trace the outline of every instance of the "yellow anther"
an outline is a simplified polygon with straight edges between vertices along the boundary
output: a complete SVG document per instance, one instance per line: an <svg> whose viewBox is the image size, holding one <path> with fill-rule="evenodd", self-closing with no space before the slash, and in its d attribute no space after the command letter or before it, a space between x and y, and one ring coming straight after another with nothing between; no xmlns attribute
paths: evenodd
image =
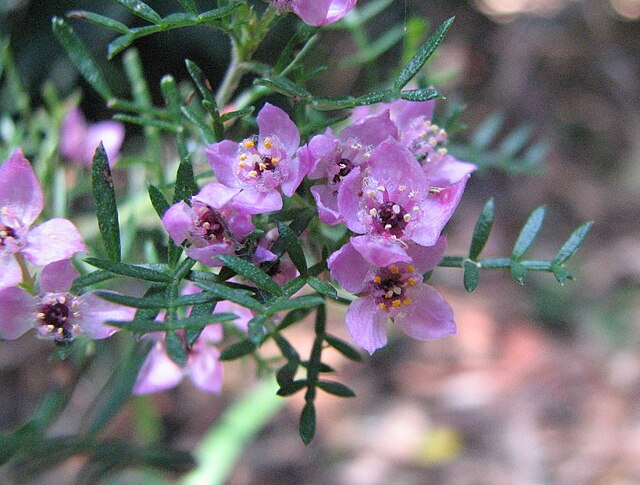
<svg viewBox="0 0 640 485"><path fill-rule="evenodd" d="M367 192L368 197L373 198L375 198L375 191L371 190Z"/></svg>
<svg viewBox="0 0 640 485"><path fill-rule="evenodd" d="M261 170L265 170L267 167L268 166L264 163L259 163L259 166Z"/></svg>
<svg viewBox="0 0 640 485"><path fill-rule="evenodd" d="M370 215L375 217L376 215L377 217L377 210L375 208L371 208L373 209L370 209L369 213Z"/></svg>
<svg viewBox="0 0 640 485"><path fill-rule="evenodd" d="M241 162L238 163L238 167L241 169L246 167L246 163L245 163L241 161Z"/></svg>
<svg viewBox="0 0 640 485"><path fill-rule="evenodd" d="M378 305L380 309L385 310L387 309L386 305L383 303L379 303Z"/></svg>
<svg viewBox="0 0 640 485"><path fill-rule="evenodd" d="M258 174L257 171L253 170L247 173L248 176L253 178L257 177Z"/></svg>
<svg viewBox="0 0 640 485"><path fill-rule="evenodd" d="M253 141L251 140L247 140L246 142L245 140L244 147L248 149L250 148L253 148L255 145Z"/></svg>
<svg viewBox="0 0 640 485"><path fill-rule="evenodd" d="M385 298L387 299L391 299L394 295L394 294L392 290L388 290L385 294Z"/></svg>
<svg viewBox="0 0 640 485"><path fill-rule="evenodd" d="M392 306L397 308L401 306L401 304L400 300L395 300L392 302Z"/></svg>
<svg viewBox="0 0 640 485"><path fill-rule="evenodd" d="M264 147L268 149L271 149L272 147L271 139L267 137L267 138L264 139Z"/></svg>
<svg viewBox="0 0 640 485"><path fill-rule="evenodd" d="M413 278L409 278L407 281L407 282L409 285L410 286L415 286L416 284L415 280Z"/></svg>
<svg viewBox="0 0 640 485"><path fill-rule="evenodd" d="M243 153L243 155L242 153L239 157L239 159L242 161L246 160L247 156L247 155Z"/></svg>
<svg viewBox="0 0 640 485"><path fill-rule="evenodd" d="M384 186L379 186L378 185L377 190L381 192L385 192L385 190L386 190Z"/></svg>
<svg viewBox="0 0 640 485"><path fill-rule="evenodd" d="M62 296L61 295L58 299L58 302L62 304L65 304L66 302L66 297Z"/></svg>
<svg viewBox="0 0 640 485"><path fill-rule="evenodd" d="M49 324L49 325L46 326L47 330L52 331L55 329L54 325Z"/></svg>
<svg viewBox="0 0 640 485"><path fill-rule="evenodd" d="M394 265L389 268L391 273L393 274L397 274L399 273L399 269L398 266Z"/></svg>
<svg viewBox="0 0 640 485"><path fill-rule="evenodd" d="M373 280L376 283L381 283L382 280L380 276L376 275Z"/></svg>
<svg viewBox="0 0 640 485"><path fill-rule="evenodd" d="M446 148L442 148L438 150L438 153L443 156L447 154L448 152Z"/></svg>
<svg viewBox="0 0 640 485"><path fill-rule="evenodd" d="M408 213L407 213L403 216L403 220L406 222L409 222L411 218L411 215Z"/></svg>
<svg viewBox="0 0 640 485"><path fill-rule="evenodd" d="M407 297L408 298L405 298L404 302L403 302L405 306L408 306L412 304L412 302L411 298Z"/></svg>
<svg viewBox="0 0 640 485"><path fill-rule="evenodd" d="M400 185L398 188L399 191L405 191L407 188L407 186L405 185Z"/></svg>
<svg viewBox="0 0 640 485"><path fill-rule="evenodd" d="M43 319L45 318L45 314L43 313L38 313L37 316L39 319Z"/></svg>
<svg viewBox="0 0 640 485"><path fill-rule="evenodd" d="M273 157L271 160L272 165L274 165L274 166L278 164L280 160L280 158L278 157Z"/></svg>
<svg viewBox="0 0 640 485"><path fill-rule="evenodd" d="M413 273L415 271L415 267L412 265L408 265L406 269L408 271L406 272Z"/></svg>

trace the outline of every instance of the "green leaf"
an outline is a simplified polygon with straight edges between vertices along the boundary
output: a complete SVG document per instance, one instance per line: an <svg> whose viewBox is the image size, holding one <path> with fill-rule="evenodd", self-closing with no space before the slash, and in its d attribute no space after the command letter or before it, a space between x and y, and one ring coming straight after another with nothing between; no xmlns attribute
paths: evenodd
<svg viewBox="0 0 640 485"><path fill-rule="evenodd" d="M148 182L147 187L150 200L156 212L161 219L170 206L167 200L159 189L154 185Z"/></svg>
<svg viewBox="0 0 640 485"><path fill-rule="evenodd" d="M316 415L314 403L311 401L306 402L301 413L299 425L299 433L304 444L308 445L314 437L316 429Z"/></svg>
<svg viewBox="0 0 640 485"><path fill-rule="evenodd" d="M72 285L71 290L71 294L80 294L82 289L107 280L112 278L115 276L111 273L106 271L98 270L79 277L75 279Z"/></svg>
<svg viewBox="0 0 640 485"><path fill-rule="evenodd" d="M188 12L196 15L198 14L198 10L194 0L178 0L182 7Z"/></svg>
<svg viewBox="0 0 640 485"><path fill-rule="evenodd" d="M521 263L517 261L512 261L511 264L510 269L512 277L520 284L523 285L526 276L528 271L526 267Z"/></svg>
<svg viewBox="0 0 640 485"><path fill-rule="evenodd" d="M593 221L589 221L578 227L571 235L561 248L552 262L553 265L560 266L570 259L577 250L584 240L593 224Z"/></svg>
<svg viewBox="0 0 640 485"><path fill-rule="evenodd" d="M250 339L246 339L239 342L233 344L223 350L220 356L220 360L225 361L234 360L249 354L253 352L256 348L256 346Z"/></svg>
<svg viewBox="0 0 640 485"><path fill-rule="evenodd" d="M108 44L107 49L107 58L110 60L118 54L123 51L133 43L136 37L131 33L127 34L123 35L116 38Z"/></svg>
<svg viewBox="0 0 640 485"><path fill-rule="evenodd" d="M467 292L471 292L475 290L480 280L480 270L478 264L473 261L466 259L463 264L464 271L463 280L464 286Z"/></svg>
<svg viewBox="0 0 640 485"><path fill-rule="evenodd" d="M307 283L319 293L334 299L337 298L337 293L334 287L329 283L314 276L307 277Z"/></svg>
<svg viewBox="0 0 640 485"><path fill-rule="evenodd" d="M70 59L83 77L104 100L108 100L113 97L104 75L92 58L88 50L72 28L68 25L64 19L57 17L53 17L52 22L54 33L69 56Z"/></svg>
<svg viewBox="0 0 640 485"><path fill-rule="evenodd" d="M281 387L276 393L279 397L287 397L292 395L298 392L303 389L307 386L307 379L302 379L286 383L286 385Z"/></svg>
<svg viewBox="0 0 640 485"><path fill-rule="evenodd" d="M356 99L352 96L347 96L343 97L314 97L311 101L311 106L316 109L322 111L338 110L339 109L352 108L356 106Z"/></svg>
<svg viewBox="0 0 640 485"><path fill-rule="evenodd" d="M552 269L554 276L559 283L563 285L566 281L568 279L572 279L572 275L570 271L567 269L563 267L556 267Z"/></svg>
<svg viewBox="0 0 640 485"><path fill-rule="evenodd" d="M133 333L144 333L165 331L186 330L200 330L209 325L216 323L221 323L231 321L237 318L237 315L225 312L206 315L198 315L176 320L159 322L155 320L135 320L131 322L117 322L119 321L108 322L108 324Z"/></svg>
<svg viewBox="0 0 640 485"><path fill-rule="evenodd" d="M237 274L242 276L255 283L256 285L274 295L278 296L282 295L282 291L279 285L266 273L251 263L240 257L231 255L220 255L215 258L219 260L226 266L234 270Z"/></svg>
<svg viewBox="0 0 640 485"><path fill-rule="evenodd" d="M156 128L172 134L178 133L182 128L181 126L175 123L160 120L146 116L137 116L120 113L117 113L113 118L115 120L146 127Z"/></svg>
<svg viewBox="0 0 640 485"><path fill-rule="evenodd" d="M181 161L178 167L176 179L174 198L173 202L176 203L182 200L189 200L198 190L193 171L193 167L188 153L185 149L181 155Z"/></svg>
<svg viewBox="0 0 640 485"><path fill-rule="evenodd" d="M359 352L346 342L334 336L325 333L324 339L329 345L349 359L355 361L359 362L363 359Z"/></svg>
<svg viewBox="0 0 640 485"><path fill-rule="evenodd" d="M245 290L231 288L224 285L211 282L199 282L198 286L220 298L220 300L228 300L254 311L261 313L265 311L265 307L254 298L251 293Z"/></svg>
<svg viewBox="0 0 640 485"><path fill-rule="evenodd" d="M90 257L85 259L84 262L92 266L117 274L143 280L164 283L168 283L172 280L171 276L164 272L145 267L115 262L108 260Z"/></svg>
<svg viewBox="0 0 640 485"><path fill-rule="evenodd" d="M198 16L198 20L205 23L220 19L230 14L239 7L245 3L243 2L235 2L225 6L215 9L210 10L202 13Z"/></svg>
<svg viewBox="0 0 640 485"><path fill-rule="evenodd" d="M254 80L254 84L264 86L275 92L294 99L297 100L308 100L312 97L311 93L301 86L282 76L274 76L269 78L261 78Z"/></svg>
<svg viewBox="0 0 640 485"><path fill-rule="evenodd" d="M432 55L443 40L446 34L453 23L455 17L451 17L439 26L432 36L424 43L417 53L406 65L401 72L398 78L394 84L394 88L398 90L402 89L422 68L426 62Z"/></svg>
<svg viewBox="0 0 640 485"><path fill-rule="evenodd" d="M255 109L253 105L248 107L240 110L232 111L225 113L220 116L220 121L223 123L232 120L236 118L242 118L251 115Z"/></svg>
<svg viewBox="0 0 640 485"><path fill-rule="evenodd" d="M435 89L431 88L425 88L421 89L401 91L400 98L405 100L419 102L423 101L427 101L435 99L446 99L443 95Z"/></svg>
<svg viewBox="0 0 640 485"><path fill-rule="evenodd" d="M202 104L211 115L213 122L213 131L216 142L220 140L224 137L224 129L219 110L211 84L202 71L195 63L187 59L185 62L187 69L203 98Z"/></svg>
<svg viewBox="0 0 640 485"><path fill-rule="evenodd" d="M96 402L101 404L93 419L89 428L89 434L93 436L105 427L128 400L137 378L138 372L144 361L151 346L148 341L139 341L127 352L114 373L104 387Z"/></svg>
<svg viewBox="0 0 640 485"><path fill-rule="evenodd" d="M323 304L325 300L321 297L316 295L304 295L296 298L283 300L278 300L269 306L265 311L267 315L273 315L282 311L304 308L311 308Z"/></svg>
<svg viewBox="0 0 640 485"><path fill-rule="evenodd" d="M120 233L116 200L114 186L110 168L106 153L101 142L94 154L91 178L92 182L92 192L95 205L99 228L106 252L109 258L114 261L119 262L121 257L120 240Z"/></svg>
<svg viewBox="0 0 640 485"><path fill-rule="evenodd" d="M302 26L296 31L280 54L274 68L274 72L281 73L289 63L301 44L307 43L312 36L318 31L318 27L313 27L303 23Z"/></svg>
<svg viewBox="0 0 640 485"><path fill-rule="evenodd" d="M160 24L162 21L162 17L154 10L150 6L143 2L139 0L112 0L116 3L120 5L128 10L135 15L146 20L151 23L156 24Z"/></svg>
<svg viewBox="0 0 640 485"><path fill-rule="evenodd" d="M216 306L218 302L212 302L210 303L199 304L193 306L188 319L192 319L193 318L198 319L202 318L211 319ZM185 331L185 340L189 349L196 342L202 331L202 329L196 328ZM220 312L213 317L220 315Z"/></svg>
<svg viewBox="0 0 640 485"><path fill-rule="evenodd" d="M293 382L296 373L298 368L299 362L294 360L290 360L277 371L276 375L276 379L278 383L281 388L285 388Z"/></svg>
<svg viewBox="0 0 640 485"><path fill-rule="evenodd" d="M90 12L81 10L74 10L67 13L66 16L70 18L78 19L87 21L93 24L101 26L118 32L122 34L125 34L129 32L129 28L125 24L110 18Z"/></svg>
<svg viewBox="0 0 640 485"><path fill-rule="evenodd" d="M473 260L477 259L485 245L488 239L494 219L494 212L495 206L493 198L490 198L485 204L477 221L476 221L469 252L469 258Z"/></svg>
<svg viewBox="0 0 640 485"><path fill-rule="evenodd" d="M281 331L286 328L300 321L306 317L313 310L310 308L303 308L301 309L293 310L288 313L281 321L278 326L278 331Z"/></svg>
<svg viewBox="0 0 640 485"><path fill-rule="evenodd" d="M180 336L174 331L170 331L166 333L165 340L165 344L167 355L177 364L182 367L186 364L187 358L187 352Z"/></svg>
<svg viewBox="0 0 640 485"><path fill-rule="evenodd" d="M382 103L392 102L398 99L400 94L397 90L384 90L370 93L356 98L355 102L355 106L361 106Z"/></svg>
<svg viewBox="0 0 640 485"><path fill-rule="evenodd" d="M302 277L307 277L307 265L305 256L300 242L295 234L289 227L289 226L281 222L277 222L277 225L280 237L291 260Z"/></svg>
<svg viewBox="0 0 640 485"><path fill-rule="evenodd" d="M335 395L339 397L355 397L355 393L351 389L345 385L334 381L329 381L321 380L317 382L317 387L318 387L328 393Z"/></svg>
<svg viewBox="0 0 640 485"><path fill-rule="evenodd" d="M251 319L248 323L248 330L247 332L249 340L256 345L259 345L266 334L265 324L268 318L264 315L257 315Z"/></svg>
<svg viewBox="0 0 640 485"><path fill-rule="evenodd" d="M522 229L515 244L510 258L518 262L521 259L534 241L544 221L546 208L542 206L534 210L529 217Z"/></svg>

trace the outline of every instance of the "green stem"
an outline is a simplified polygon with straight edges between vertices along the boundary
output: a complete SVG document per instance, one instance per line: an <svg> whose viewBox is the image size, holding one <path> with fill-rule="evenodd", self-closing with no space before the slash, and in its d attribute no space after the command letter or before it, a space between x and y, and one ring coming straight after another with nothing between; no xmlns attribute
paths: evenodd
<svg viewBox="0 0 640 485"><path fill-rule="evenodd" d="M513 262L510 258L485 258L475 261L480 269L510 269ZM525 261L517 261L529 270L536 271L540 271L553 272L553 266L552 262L540 260L529 260ZM447 256L437 265L441 267L458 268L464 268L464 262L469 258L460 256Z"/></svg>

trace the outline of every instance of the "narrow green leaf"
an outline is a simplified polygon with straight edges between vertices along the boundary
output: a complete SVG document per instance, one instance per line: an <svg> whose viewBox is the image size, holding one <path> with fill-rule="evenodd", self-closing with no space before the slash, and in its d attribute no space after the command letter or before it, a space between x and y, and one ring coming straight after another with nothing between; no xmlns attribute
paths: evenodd
<svg viewBox="0 0 640 485"><path fill-rule="evenodd" d="M280 237L291 260L302 277L307 277L307 265L305 256L300 242L295 234L289 227L289 226L281 222L277 222L277 225Z"/></svg>
<svg viewBox="0 0 640 485"><path fill-rule="evenodd" d="M495 206L493 198L490 198L485 204L477 221L476 222L470 247L469 256L470 260L476 260L484 247L488 239L494 219L494 214Z"/></svg>
<svg viewBox="0 0 640 485"><path fill-rule="evenodd" d="M298 50L300 45L308 42L311 37L317 32L318 28L303 24L294 34L280 54L274 68L274 72L281 73L289 63L294 55L294 52Z"/></svg>
<svg viewBox="0 0 640 485"><path fill-rule="evenodd" d="M546 208L542 205L533 211L527 220L521 231L515 244L510 258L518 262L521 259L534 241L538 234L544 221Z"/></svg>
<svg viewBox="0 0 640 485"><path fill-rule="evenodd" d="M237 318L237 315L225 312L206 315L190 316L187 318L170 321L159 322L155 320L134 320L130 322L109 321L108 324L133 333L144 333L164 331L186 330L190 331L195 330L200 330L209 325L216 323L228 322Z"/></svg>
<svg viewBox="0 0 640 485"><path fill-rule="evenodd" d="M301 413L299 425L299 433L304 444L307 445L311 442L315 434L316 428L316 415L314 403L311 401L306 402Z"/></svg>
<svg viewBox="0 0 640 485"><path fill-rule="evenodd" d="M304 295L296 298L283 300L279 300L269 306L265 311L267 315L273 315L282 311L304 308L311 308L323 304L325 300L321 297L316 295Z"/></svg>
<svg viewBox="0 0 640 485"><path fill-rule="evenodd" d="M90 257L85 259L84 262L92 266L117 274L143 280L163 283L167 283L171 282L171 276L164 272L141 266L115 262L108 260Z"/></svg>
<svg viewBox="0 0 640 485"><path fill-rule="evenodd" d="M151 23L156 24L160 24L162 21L162 17L154 10L150 6L143 2L139 0L112 0L116 3L120 5L128 10L135 15L141 18L146 20Z"/></svg>
<svg viewBox="0 0 640 485"><path fill-rule="evenodd" d="M363 359L359 352L346 342L334 336L325 333L324 339L329 345L349 359L355 361L359 362Z"/></svg>
<svg viewBox="0 0 640 485"><path fill-rule="evenodd" d="M314 276L307 277L307 283L319 293L334 299L337 298L337 293L334 287L329 283Z"/></svg>
<svg viewBox="0 0 640 485"><path fill-rule="evenodd" d="M180 336L174 331L170 331L166 333L165 340L165 344L167 355L177 364L182 367L186 364L187 356L187 352Z"/></svg>
<svg viewBox="0 0 640 485"><path fill-rule="evenodd" d="M187 59L185 62L187 69L203 99L202 104L211 115L213 123L212 129L216 142L224 138L224 127L216 100L213 89L209 81L200 68L193 62ZM209 129L208 125L206 129Z"/></svg>
<svg viewBox="0 0 640 485"><path fill-rule="evenodd" d="M290 326L304 319L313 310L310 308L303 308L301 309L293 310L288 313L281 321L278 326L278 331L281 331Z"/></svg>
<svg viewBox="0 0 640 485"><path fill-rule="evenodd" d="M265 324L268 318L264 315L257 315L251 319L248 323L248 332L247 332L249 340L257 346L261 343L263 338L267 333L265 328Z"/></svg>
<svg viewBox="0 0 640 485"><path fill-rule="evenodd" d="M88 50L72 28L68 25L64 19L57 17L53 17L52 22L54 33L65 50L73 64L83 77L96 91L104 100L108 100L113 97L104 75L91 56Z"/></svg>
<svg viewBox="0 0 640 485"><path fill-rule="evenodd" d="M198 17L198 20L205 23L220 19L230 14L239 7L245 3L243 2L235 2L228 5L201 13Z"/></svg>
<svg viewBox="0 0 640 485"><path fill-rule="evenodd" d="M82 289L107 280L112 278L115 276L110 272L100 270L98 271L94 271L85 275L79 277L75 279L72 285L71 290L71 294L80 294Z"/></svg>
<svg viewBox="0 0 640 485"><path fill-rule="evenodd" d="M126 34L116 38L108 44L107 49L107 58L110 60L123 51L131 45L135 39L134 35L131 33Z"/></svg>
<svg viewBox="0 0 640 485"><path fill-rule="evenodd" d="M284 285L282 288L283 292L283 296L288 298L292 296L305 286L307 280L299 276L298 276Z"/></svg>
<svg viewBox="0 0 640 485"><path fill-rule="evenodd" d="M112 117L116 120L141 126L155 128L174 134L178 133L182 128L178 124L157 119L146 116L137 116L120 113L118 113Z"/></svg>
<svg viewBox="0 0 640 485"><path fill-rule="evenodd" d="M523 285L526 276L528 271L526 267L521 263L517 261L512 261L511 264L510 269L512 277L520 284Z"/></svg>
<svg viewBox="0 0 640 485"><path fill-rule="evenodd" d="M226 266L234 270L237 274L242 276L253 282L260 287L272 294L278 296L282 295L282 291L279 285L266 273L256 266L242 258L231 255L220 255L215 258L219 260Z"/></svg>
<svg viewBox="0 0 640 485"><path fill-rule="evenodd" d="M154 185L148 182L147 187L151 203L159 217L162 218L170 206L168 202L160 190Z"/></svg>
<svg viewBox="0 0 640 485"><path fill-rule="evenodd" d="M118 32L122 34L125 34L129 32L129 28L125 24L110 18L91 12L80 10L74 10L67 13L66 16L70 18L78 19L87 21L93 24L101 26Z"/></svg>
<svg viewBox="0 0 640 485"><path fill-rule="evenodd" d="M178 0L182 7L188 12L196 15L198 14L198 10L194 0Z"/></svg>
<svg viewBox="0 0 640 485"><path fill-rule="evenodd" d="M205 111L196 103L189 103L180 107L182 114L199 129L202 136L206 144L214 143L221 140L223 138L217 135L215 129L211 126Z"/></svg>
<svg viewBox="0 0 640 485"><path fill-rule="evenodd" d="M589 221L578 227L571 235L561 248L552 262L552 264L560 266L570 259L577 250L584 240L590 229L593 224L593 221Z"/></svg>
<svg viewBox="0 0 640 485"><path fill-rule="evenodd" d="M228 300L254 311L261 313L265 311L265 307L254 298L251 293L245 290L236 289L227 287L227 286L211 282L199 282L198 286L209 292L210 292L217 296L222 300Z"/></svg>
<svg viewBox="0 0 640 485"><path fill-rule="evenodd" d="M206 303L202 304L194 305L189 316L189 319L193 318L198 319L202 318L211 319L216 306L218 302L214 302L210 303ZM190 348L196 341L200 335L203 329L196 328L194 329L190 329L186 331L184 336L188 347Z"/></svg>
<svg viewBox="0 0 640 485"><path fill-rule="evenodd" d="M255 109L254 105L240 110L238 110L225 113L220 116L220 121L223 123L232 120L236 118L242 118L251 115Z"/></svg>
<svg viewBox="0 0 640 485"><path fill-rule="evenodd" d="M454 21L455 17L451 17L439 26L434 33L422 46L416 54L406 65L401 72L398 78L394 84L394 88L398 90L402 89L422 68L426 62L432 55L443 40Z"/></svg>
<svg viewBox="0 0 640 485"><path fill-rule="evenodd" d="M299 362L292 360L290 360L277 371L276 375L276 379L278 383L281 388L285 388L293 382L296 373L298 368Z"/></svg>
<svg viewBox="0 0 640 485"><path fill-rule="evenodd" d="M563 285L566 281L568 279L572 279L572 275L570 271L567 269L563 267L556 267L552 269L554 276L559 283Z"/></svg>
<svg viewBox="0 0 640 485"><path fill-rule="evenodd" d="M174 198L173 202L176 203L182 200L189 200L194 194L198 192L198 188L194 178L193 166L191 162L190 156L186 150L181 155L181 161L178 167L176 179Z"/></svg>
<svg viewBox="0 0 640 485"><path fill-rule="evenodd" d="M286 386L282 386L276 393L279 397L287 397L292 395L298 392L306 387L307 383L307 379L300 379L302 380L297 380L287 383Z"/></svg>
<svg viewBox="0 0 640 485"><path fill-rule="evenodd" d="M254 84L264 86L279 94L298 100L306 100L311 99L311 93L301 86L282 76L275 76L268 78L261 78L254 80Z"/></svg>
<svg viewBox="0 0 640 485"><path fill-rule="evenodd" d="M427 101L435 99L446 99L440 92L435 89L431 88L423 88L425 89L408 90L400 92L400 98L405 100L418 102Z"/></svg>
<svg viewBox="0 0 640 485"><path fill-rule="evenodd" d="M255 344L248 339L246 339L239 342L233 344L223 350L220 356L220 360L225 361L234 360L249 354L253 352L256 348Z"/></svg>
<svg viewBox="0 0 640 485"><path fill-rule="evenodd" d="M370 93L356 98L355 103L356 106L361 106L382 103L392 102L398 99L400 95L399 91L393 90L384 90Z"/></svg>
<svg viewBox="0 0 640 485"><path fill-rule="evenodd" d="M278 333L276 333L273 337L281 352L284 357L289 360L299 362L299 356L297 352L294 347L290 344L288 340Z"/></svg>
<svg viewBox="0 0 640 485"><path fill-rule="evenodd" d="M316 109L322 111L338 110L339 109L352 108L356 106L356 98L349 96L344 97L314 97L311 101L311 106Z"/></svg>
<svg viewBox="0 0 640 485"><path fill-rule="evenodd" d="M95 205L99 228L106 252L109 258L114 261L119 262L121 257L120 240L120 233L116 200L114 186L110 168L106 153L101 142L93 156L92 175L91 173L93 198Z"/></svg>
<svg viewBox="0 0 640 485"><path fill-rule="evenodd" d="M330 381L320 380L317 384L318 387L328 393L340 397L355 397L355 393L351 389L345 385L334 381Z"/></svg>
<svg viewBox="0 0 640 485"><path fill-rule="evenodd" d="M480 280L480 273L479 266L474 262L469 260L465 260L463 264L464 271L463 280L464 286L467 292L471 292L475 290Z"/></svg>

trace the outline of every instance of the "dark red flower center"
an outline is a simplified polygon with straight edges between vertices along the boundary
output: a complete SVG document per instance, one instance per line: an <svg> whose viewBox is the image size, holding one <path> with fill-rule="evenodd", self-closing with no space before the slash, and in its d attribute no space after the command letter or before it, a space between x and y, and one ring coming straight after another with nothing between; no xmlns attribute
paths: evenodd
<svg viewBox="0 0 640 485"><path fill-rule="evenodd" d="M15 230L10 227L0 224L0 247L4 246L5 244L5 240L9 238L16 238L16 235Z"/></svg>
<svg viewBox="0 0 640 485"><path fill-rule="evenodd" d="M383 230L397 236L401 236L404 229L406 228L407 224L405 217L407 213L400 205L391 201L382 203L377 210L377 221Z"/></svg>
<svg viewBox="0 0 640 485"><path fill-rule="evenodd" d="M338 166L339 170L332 179L333 183L338 183L352 171L353 167L353 163L349 159L345 158L341 158L336 164Z"/></svg>
<svg viewBox="0 0 640 485"><path fill-rule="evenodd" d="M211 241L215 240L219 241L223 241L227 231L226 224L220 213L208 207L199 217L197 225L201 227L205 230L204 238Z"/></svg>
<svg viewBox="0 0 640 485"><path fill-rule="evenodd" d="M266 156L262 157L262 162L254 162L253 168L258 174L262 174L264 170L265 171L271 171L275 170L276 166L273 161L273 157Z"/></svg>
<svg viewBox="0 0 640 485"><path fill-rule="evenodd" d="M57 302L44 305L40 310L39 314L43 326L47 326L51 333L58 340L68 340L73 337L71 332L69 331L67 323L69 318L70 312L69 308L66 302L56 301Z"/></svg>

